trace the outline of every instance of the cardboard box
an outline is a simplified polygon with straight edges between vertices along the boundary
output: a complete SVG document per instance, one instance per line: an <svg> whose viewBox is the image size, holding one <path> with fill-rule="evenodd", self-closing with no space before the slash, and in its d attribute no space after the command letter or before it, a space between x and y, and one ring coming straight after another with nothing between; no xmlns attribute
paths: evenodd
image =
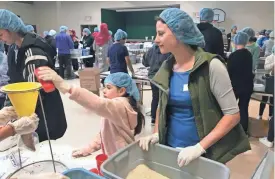
<svg viewBox="0 0 275 179"><path fill-rule="evenodd" d="M86 68L80 71L79 72L80 85L81 87L86 89L90 91L98 91L100 87L100 70L96 68Z"/></svg>
<svg viewBox="0 0 275 179"><path fill-rule="evenodd" d="M265 137L267 136L269 127L269 121L267 120L258 120L254 118L249 117L251 118L249 118L248 128L248 132L249 136L258 138Z"/></svg>

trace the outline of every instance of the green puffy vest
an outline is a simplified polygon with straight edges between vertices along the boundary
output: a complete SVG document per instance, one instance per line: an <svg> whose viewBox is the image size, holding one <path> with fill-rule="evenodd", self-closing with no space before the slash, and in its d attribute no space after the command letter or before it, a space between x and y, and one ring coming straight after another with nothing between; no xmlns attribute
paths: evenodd
<svg viewBox="0 0 275 179"><path fill-rule="evenodd" d="M213 58L218 58L222 60L221 58L217 56L203 51L200 48L195 54L195 63L193 68L189 76L189 82L188 86L191 97L195 119L196 124L198 133L201 140L213 130L216 126L223 116L223 114L219 105L211 91L210 87L209 72L209 64ZM237 155L251 149L248 139L240 124L238 124L226 135L207 150L205 156L210 159L223 163L225 163L232 159ZM169 88L170 78L175 59L171 55L162 65L162 66L158 72L151 81L158 86L160 90L159 107L160 111L159 115L159 132L160 144L166 144L167 124L167 107L169 96Z"/></svg>

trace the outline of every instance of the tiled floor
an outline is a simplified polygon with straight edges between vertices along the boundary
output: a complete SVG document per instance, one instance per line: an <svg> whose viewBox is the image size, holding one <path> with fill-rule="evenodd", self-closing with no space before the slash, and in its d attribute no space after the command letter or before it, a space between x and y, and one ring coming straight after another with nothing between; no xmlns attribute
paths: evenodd
<svg viewBox="0 0 275 179"><path fill-rule="evenodd" d="M61 144L68 144L76 148L83 146L89 143L94 136L99 132L100 117L94 114L83 108L74 102L69 100L67 96L62 96L67 118L68 124L68 128L66 133L64 137L56 141ZM249 179L252 175L258 164L261 160L267 150L267 148L260 143L254 138L250 138L252 150L238 156L231 161L227 165L231 171L231 179ZM144 94L144 100L145 112L150 107L151 97L151 91L145 91ZM259 103L251 100L250 109L250 115L256 117L258 112ZM150 118L147 117L145 131L145 135L150 133L151 129ZM69 82L75 85L79 85L79 80L73 80ZM267 118L267 108L265 111L264 118ZM80 126L82 127L75 127Z"/></svg>

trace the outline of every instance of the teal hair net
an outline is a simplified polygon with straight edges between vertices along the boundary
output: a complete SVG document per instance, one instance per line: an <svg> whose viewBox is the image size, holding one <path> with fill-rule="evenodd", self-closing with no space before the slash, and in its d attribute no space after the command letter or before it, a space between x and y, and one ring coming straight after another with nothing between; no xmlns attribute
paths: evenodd
<svg viewBox="0 0 275 179"><path fill-rule="evenodd" d="M26 27L25 27L28 33L29 32L30 32L34 31L34 27L31 25L26 25Z"/></svg>
<svg viewBox="0 0 275 179"><path fill-rule="evenodd" d="M139 101L140 99L140 94L135 82L127 73L119 72L118 73L114 73L107 76L104 82L104 84L111 84L120 88L122 87L126 88L126 91L128 95L133 97L136 101Z"/></svg>
<svg viewBox="0 0 275 179"><path fill-rule="evenodd" d="M25 25L21 19L16 15L10 11L4 9L0 9L0 20L1 18L0 25L0 29L5 29L11 32L26 32L26 28Z"/></svg>
<svg viewBox="0 0 275 179"><path fill-rule="evenodd" d="M111 30L109 30L109 35L111 35L112 37L113 34Z"/></svg>
<svg viewBox="0 0 275 179"><path fill-rule="evenodd" d="M97 27L95 27L94 30L94 32L99 32L99 28Z"/></svg>
<svg viewBox="0 0 275 179"><path fill-rule="evenodd" d="M68 29L68 27L66 26L61 26L60 28L60 32L66 32Z"/></svg>
<svg viewBox="0 0 275 179"><path fill-rule="evenodd" d="M239 32L234 36L233 41L233 43L236 45L243 45L245 46L249 40L249 36L244 32Z"/></svg>
<svg viewBox="0 0 275 179"><path fill-rule="evenodd" d="M50 30L48 35L53 36L57 35L56 34L56 31L52 29L53 30Z"/></svg>
<svg viewBox="0 0 275 179"><path fill-rule="evenodd" d="M44 31L43 34L45 36L49 35L49 32L48 31Z"/></svg>
<svg viewBox="0 0 275 179"><path fill-rule="evenodd" d="M89 36L91 33L91 32L88 28L84 28L83 31L84 32L88 34Z"/></svg>
<svg viewBox="0 0 275 179"><path fill-rule="evenodd" d="M232 25L231 30L236 28L237 30L237 26L236 25Z"/></svg>
<svg viewBox="0 0 275 179"><path fill-rule="evenodd" d="M118 29L114 36L115 41L119 41L120 40L128 38L127 37L127 33L120 29Z"/></svg>
<svg viewBox="0 0 275 179"><path fill-rule="evenodd" d="M204 47L205 43L203 34L201 33L193 21L193 19L185 12L177 8L170 8L166 9L160 14L160 18L166 23L173 33L177 39L179 41L184 44L193 45L197 45L201 47Z"/></svg>
<svg viewBox="0 0 275 179"><path fill-rule="evenodd" d="M250 37L248 38L255 37L255 32L252 28L248 27L245 28L241 30L241 31L245 33Z"/></svg>
<svg viewBox="0 0 275 179"><path fill-rule="evenodd" d="M200 12L200 21L212 22L214 18L214 11L210 8L203 8Z"/></svg>

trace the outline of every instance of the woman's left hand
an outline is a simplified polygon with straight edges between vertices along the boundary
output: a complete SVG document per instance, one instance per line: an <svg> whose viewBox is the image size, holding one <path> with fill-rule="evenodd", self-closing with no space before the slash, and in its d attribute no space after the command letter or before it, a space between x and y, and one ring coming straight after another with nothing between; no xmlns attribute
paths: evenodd
<svg viewBox="0 0 275 179"><path fill-rule="evenodd" d="M197 145L196 143L196 145L184 148L178 148L176 149L181 149L181 150L178 156L178 162L177 160L179 167L182 167L187 165L192 161L196 159L206 152L200 144L199 142Z"/></svg>

